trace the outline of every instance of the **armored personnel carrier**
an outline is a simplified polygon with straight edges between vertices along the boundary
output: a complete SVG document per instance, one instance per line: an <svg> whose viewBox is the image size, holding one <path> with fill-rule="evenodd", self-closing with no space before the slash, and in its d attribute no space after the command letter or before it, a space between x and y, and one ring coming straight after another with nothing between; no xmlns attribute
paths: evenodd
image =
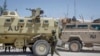
<svg viewBox="0 0 100 56"><path fill-rule="evenodd" d="M67 24L63 26L61 38L63 45L69 44L67 45L70 47L68 47L70 51L75 52L82 50L82 49L83 46L87 47L100 46L100 23L84 23L86 22L82 23L78 22L75 22L71 23L67 23Z"/></svg>
<svg viewBox="0 0 100 56"><path fill-rule="evenodd" d="M5 49L6 52L7 47L9 47L9 51L11 46L15 48L18 48L23 49L24 53L26 51L26 47L27 47L31 48L29 49L32 50L34 54L44 56L48 54L50 47L50 40L49 40L52 36L52 31L53 33L55 30L56 34L54 35L58 37L59 36L58 32L59 32L58 22L54 19L52 18L40 17L42 13L43 15L43 10L42 10L39 8L35 9L30 9L28 10L32 11L32 16L30 17L20 17L17 12L18 11L4 11L2 15L0 17L0 43L2 43Z"/></svg>

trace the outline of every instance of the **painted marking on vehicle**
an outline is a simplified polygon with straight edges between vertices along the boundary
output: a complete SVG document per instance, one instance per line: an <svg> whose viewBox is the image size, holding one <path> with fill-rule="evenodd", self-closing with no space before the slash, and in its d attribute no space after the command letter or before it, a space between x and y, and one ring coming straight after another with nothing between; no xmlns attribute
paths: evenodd
<svg viewBox="0 0 100 56"><path fill-rule="evenodd" d="M9 26L8 31L18 31L20 27L18 26L13 26L15 27Z"/></svg>

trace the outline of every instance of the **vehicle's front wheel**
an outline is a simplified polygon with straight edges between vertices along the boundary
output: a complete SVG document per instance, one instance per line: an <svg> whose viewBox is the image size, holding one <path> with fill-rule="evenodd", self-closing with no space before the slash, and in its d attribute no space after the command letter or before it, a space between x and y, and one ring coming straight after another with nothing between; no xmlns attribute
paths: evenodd
<svg viewBox="0 0 100 56"><path fill-rule="evenodd" d="M78 41L71 41L69 44L69 50L73 52L77 52L81 50L82 48L81 49L82 46L80 42Z"/></svg>
<svg viewBox="0 0 100 56"><path fill-rule="evenodd" d="M33 53L38 56L44 56L48 55L50 48L50 46L48 42L44 40L37 40L32 47Z"/></svg>

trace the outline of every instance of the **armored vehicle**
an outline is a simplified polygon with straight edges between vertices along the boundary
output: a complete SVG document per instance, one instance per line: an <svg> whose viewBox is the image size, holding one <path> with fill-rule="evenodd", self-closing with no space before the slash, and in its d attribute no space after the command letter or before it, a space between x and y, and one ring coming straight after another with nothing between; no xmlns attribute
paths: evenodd
<svg viewBox="0 0 100 56"><path fill-rule="evenodd" d="M55 30L56 34L54 35L58 37L59 34L57 33L59 32L58 29L59 31L58 22L53 18L41 17L41 14L43 14L43 10L42 10L39 8L35 9L30 9L28 10L32 11L32 16L28 17L20 17L17 12L18 11L4 11L2 15L0 17L0 43L2 43L5 49L5 52L8 46L10 50L10 48L11 46L15 48L18 48L23 49L24 53L25 52L27 47L31 48L29 49L32 50L34 54L43 56L48 54L50 47L50 40L49 40L52 36L52 31L53 33Z"/></svg>
<svg viewBox="0 0 100 56"><path fill-rule="evenodd" d="M100 23L67 23L63 28L61 38L62 42L65 46L67 43L69 47L68 47L70 51L72 51L76 52L82 50L83 45L84 46L87 47L100 46Z"/></svg>

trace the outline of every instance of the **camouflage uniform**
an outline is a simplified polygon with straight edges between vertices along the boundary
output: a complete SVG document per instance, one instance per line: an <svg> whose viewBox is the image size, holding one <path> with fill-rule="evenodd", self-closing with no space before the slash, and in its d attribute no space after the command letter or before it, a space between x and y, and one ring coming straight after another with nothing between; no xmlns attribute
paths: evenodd
<svg viewBox="0 0 100 56"><path fill-rule="evenodd" d="M55 35L53 35L50 40L51 40L51 56L55 55L54 54L54 52L59 56L61 55L57 52L57 51L55 47L56 47L57 41L57 39Z"/></svg>

